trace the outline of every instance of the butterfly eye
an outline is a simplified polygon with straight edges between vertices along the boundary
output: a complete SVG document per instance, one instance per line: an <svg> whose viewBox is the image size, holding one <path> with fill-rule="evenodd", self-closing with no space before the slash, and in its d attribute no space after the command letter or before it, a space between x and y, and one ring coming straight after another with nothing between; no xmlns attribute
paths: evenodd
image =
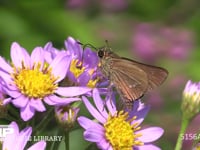
<svg viewBox="0 0 200 150"><path fill-rule="evenodd" d="M98 51L98 55L101 59L104 55L104 51L103 50L100 50Z"/></svg>

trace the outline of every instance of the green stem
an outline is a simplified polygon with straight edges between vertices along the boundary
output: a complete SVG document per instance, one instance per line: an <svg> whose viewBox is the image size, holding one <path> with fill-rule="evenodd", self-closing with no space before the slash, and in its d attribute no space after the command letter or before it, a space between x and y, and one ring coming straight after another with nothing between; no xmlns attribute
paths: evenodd
<svg viewBox="0 0 200 150"><path fill-rule="evenodd" d="M57 150L58 149L61 142L62 141L54 141L54 142L51 147L53 147L50 149L54 150ZM64 137L63 136L63 129L62 131L59 127L57 130L57 134L55 135L60 136Z"/></svg>
<svg viewBox="0 0 200 150"><path fill-rule="evenodd" d="M182 144L184 137L185 132L187 127L189 123L189 119L188 119L185 117L183 117L181 124L181 128L179 134L176 145L175 150L181 150L182 146Z"/></svg>
<svg viewBox="0 0 200 150"><path fill-rule="evenodd" d="M39 133L40 132L44 129L49 122L50 120L51 122L52 116L55 116L53 115L52 114L52 113L54 109L52 108L50 108L47 112L45 116L42 120L35 128L33 132L33 135L37 135L36 134L35 132Z"/></svg>
<svg viewBox="0 0 200 150"><path fill-rule="evenodd" d="M5 118L6 120L11 121L17 121L15 120L17 119L12 116L8 114L7 114Z"/></svg>
<svg viewBox="0 0 200 150"><path fill-rule="evenodd" d="M65 130L65 150L69 150L69 130Z"/></svg>
<svg viewBox="0 0 200 150"><path fill-rule="evenodd" d="M8 108L8 113L14 117L14 118L18 118L19 116L19 111L12 105L8 105L7 110Z"/></svg>

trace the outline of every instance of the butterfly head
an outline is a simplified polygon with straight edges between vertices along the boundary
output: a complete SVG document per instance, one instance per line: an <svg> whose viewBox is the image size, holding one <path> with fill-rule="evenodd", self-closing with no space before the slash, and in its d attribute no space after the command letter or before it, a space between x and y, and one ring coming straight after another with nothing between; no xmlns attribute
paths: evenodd
<svg viewBox="0 0 200 150"><path fill-rule="evenodd" d="M109 56L113 55L113 53L111 49L108 44L108 42L106 39L105 43L106 41L106 46L99 48L94 47L92 44L83 44L79 42L76 43L78 43L82 45L83 45L83 49L86 49L84 48L89 47L95 49L97 52L98 57L101 59L111 57Z"/></svg>
<svg viewBox="0 0 200 150"><path fill-rule="evenodd" d="M101 47L103 48L99 48L97 52L99 58L104 58L108 57L111 53L111 52L110 48L106 47Z"/></svg>

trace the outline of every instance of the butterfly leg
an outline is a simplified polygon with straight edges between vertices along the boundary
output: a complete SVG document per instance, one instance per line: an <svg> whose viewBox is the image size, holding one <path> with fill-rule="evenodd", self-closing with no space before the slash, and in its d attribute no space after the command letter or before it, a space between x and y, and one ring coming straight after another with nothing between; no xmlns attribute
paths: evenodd
<svg viewBox="0 0 200 150"><path fill-rule="evenodd" d="M129 111L130 111L134 108L133 107L134 102L126 100L124 100L125 102L125 109Z"/></svg>

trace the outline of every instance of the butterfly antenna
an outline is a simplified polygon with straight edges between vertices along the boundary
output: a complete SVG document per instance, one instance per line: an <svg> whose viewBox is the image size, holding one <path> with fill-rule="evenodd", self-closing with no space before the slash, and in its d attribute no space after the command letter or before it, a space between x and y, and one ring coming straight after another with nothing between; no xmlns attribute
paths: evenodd
<svg viewBox="0 0 200 150"><path fill-rule="evenodd" d="M83 46L83 52L87 46L88 47L95 49L97 51L99 50L94 46L93 45L88 43L86 44L80 43L82 42L77 41L77 43ZM83 61L83 54L82 56L82 63ZM97 73L96 72L96 74L97 74Z"/></svg>
<svg viewBox="0 0 200 150"><path fill-rule="evenodd" d="M109 45L108 40L105 40L106 46L109 47Z"/></svg>
<svg viewBox="0 0 200 150"><path fill-rule="evenodd" d="M86 44L80 43L82 42L77 41L77 43L83 46L83 52L87 46L88 47L95 49L97 51L99 50L94 46L93 45L88 43ZM83 55L82 57L82 63L83 61Z"/></svg>
<svg viewBox="0 0 200 150"><path fill-rule="evenodd" d="M107 48L111 51L113 50L110 48L108 40L105 40L106 45L106 49Z"/></svg>
<svg viewBox="0 0 200 150"><path fill-rule="evenodd" d="M77 41L77 43L83 46L83 50L87 47L89 47L95 49L97 52L98 49L94 46L93 45L88 43L86 44L80 43L82 42Z"/></svg>

